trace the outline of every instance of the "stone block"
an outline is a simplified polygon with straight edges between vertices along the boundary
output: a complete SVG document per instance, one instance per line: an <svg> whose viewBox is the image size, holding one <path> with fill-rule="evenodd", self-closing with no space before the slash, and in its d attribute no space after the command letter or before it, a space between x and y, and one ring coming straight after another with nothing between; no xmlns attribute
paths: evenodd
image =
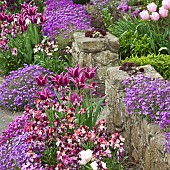
<svg viewBox="0 0 170 170"><path fill-rule="evenodd" d="M122 135L124 136L126 140L125 144L127 149L129 153L136 162L140 161L139 162L142 167L144 167L144 170L158 170L160 169L165 170L170 169L169 162L170 162L170 158L169 154L164 152L163 132L156 123L150 123L145 119L141 119L138 114L129 115L126 110L126 107L123 101L123 97L125 96L124 90L124 86L122 84L123 80L129 77L127 73L119 69L119 67L111 67L107 69L107 73L105 83L106 87L105 93L108 94L108 101L109 101L107 105L109 113L108 120L113 122L110 122L108 124L109 129L116 129L116 126L122 123L122 127L124 127L124 131L122 131ZM157 73L153 67L149 65L141 66L145 69L144 75L149 76L153 78L158 78L162 79L159 73Z"/></svg>
<svg viewBox="0 0 170 170"><path fill-rule="evenodd" d="M106 36L107 40L107 46L110 51L115 52L117 53L120 45L119 43L119 39L111 34L109 33L108 32Z"/></svg>
<svg viewBox="0 0 170 170"><path fill-rule="evenodd" d="M102 92L106 91L104 89L104 87L106 76L106 70L110 67L112 67L118 65L118 56L117 51L118 53L119 45L118 38L108 33L105 37L99 38L93 38L85 37L85 33L83 32L77 32L75 33L74 34L74 41L72 45L73 47L73 62L80 65L80 67L83 67L87 65L91 67L97 67L97 75L95 79L100 85L100 91Z"/></svg>

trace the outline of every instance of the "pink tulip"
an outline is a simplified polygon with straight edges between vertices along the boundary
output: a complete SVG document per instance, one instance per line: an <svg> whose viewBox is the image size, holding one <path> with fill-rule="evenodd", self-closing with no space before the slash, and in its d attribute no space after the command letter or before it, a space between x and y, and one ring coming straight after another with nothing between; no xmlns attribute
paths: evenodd
<svg viewBox="0 0 170 170"><path fill-rule="evenodd" d="M155 12L151 12L153 13L150 15L151 20L155 21L159 20L160 16L159 13Z"/></svg>
<svg viewBox="0 0 170 170"><path fill-rule="evenodd" d="M140 12L140 14L139 14L142 20L148 20L150 18L149 14L147 10L142 10L144 11Z"/></svg>
<svg viewBox="0 0 170 170"><path fill-rule="evenodd" d="M41 85L41 87L46 85L47 81L47 73L44 77L41 75L40 75L37 77L35 77L36 82L40 87Z"/></svg>
<svg viewBox="0 0 170 170"><path fill-rule="evenodd" d="M157 5L153 2L147 5L147 10L148 8L149 12L155 12L157 9Z"/></svg>
<svg viewBox="0 0 170 170"><path fill-rule="evenodd" d="M159 8L159 13L162 18L164 18L168 17L168 9L167 11L164 7L160 7L162 8Z"/></svg>
<svg viewBox="0 0 170 170"><path fill-rule="evenodd" d="M162 6L167 10L170 9L170 0L163 0L162 2Z"/></svg>
<svg viewBox="0 0 170 170"><path fill-rule="evenodd" d="M84 72L86 78L90 79L94 78L94 77L96 74L97 67L95 67L92 69L88 66L86 66L86 70Z"/></svg>

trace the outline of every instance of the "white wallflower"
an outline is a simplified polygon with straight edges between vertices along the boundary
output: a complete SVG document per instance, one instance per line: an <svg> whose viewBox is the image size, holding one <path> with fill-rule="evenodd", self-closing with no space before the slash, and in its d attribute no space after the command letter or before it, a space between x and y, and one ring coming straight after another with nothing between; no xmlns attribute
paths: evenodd
<svg viewBox="0 0 170 170"><path fill-rule="evenodd" d="M80 163L81 165L85 165L86 164L92 159L92 155L93 151L92 151L89 149L85 151L86 150L84 150L79 153L80 155L81 160Z"/></svg>
<svg viewBox="0 0 170 170"><path fill-rule="evenodd" d="M98 163L97 165L96 161L95 161L90 164L93 170L97 170L98 168Z"/></svg>
<svg viewBox="0 0 170 170"><path fill-rule="evenodd" d="M106 169L107 167L106 168L106 163L101 161L102 167L102 168Z"/></svg>

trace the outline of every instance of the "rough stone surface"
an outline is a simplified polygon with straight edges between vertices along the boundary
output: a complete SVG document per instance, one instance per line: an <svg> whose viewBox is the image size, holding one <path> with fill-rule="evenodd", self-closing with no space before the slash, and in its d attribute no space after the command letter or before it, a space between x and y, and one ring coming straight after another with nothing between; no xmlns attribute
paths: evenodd
<svg viewBox="0 0 170 170"><path fill-rule="evenodd" d="M93 38L85 37L85 33L79 32L75 32L74 35L73 49L73 58L74 62L80 65L80 67L83 67L87 65L91 67L98 67L97 72L96 81L99 83L100 91L104 93L105 82L106 74L106 70L110 67L117 66L118 64L118 54L117 54L119 47L119 43L118 38L114 36L109 33L104 37L102 38Z"/></svg>
<svg viewBox="0 0 170 170"><path fill-rule="evenodd" d="M164 138L163 135L164 132L160 129L158 125L154 123L148 123L144 118L143 120L136 115L130 115L126 112L126 108L123 102L123 98L125 94L124 91L124 87L122 84L123 80L129 77L127 73L119 69L119 67L113 67L109 68L108 67L106 81L105 83L106 85L105 93L108 94L107 111L109 116L107 117L109 121L108 126L109 132L113 132L116 130L120 131L126 139L126 148L128 152L129 156L135 162L140 163L144 170L166 170L170 169L170 164L169 166L170 159L170 155L164 152L163 147ZM150 76L154 78L163 78L149 65L143 66L145 73L143 74Z"/></svg>

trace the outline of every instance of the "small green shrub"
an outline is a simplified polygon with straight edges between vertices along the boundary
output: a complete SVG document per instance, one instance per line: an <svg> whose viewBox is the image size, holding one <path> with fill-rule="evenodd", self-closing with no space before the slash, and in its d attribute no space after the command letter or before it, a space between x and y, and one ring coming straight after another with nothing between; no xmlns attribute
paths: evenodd
<svg viewBox="0 0 170 170"><path fill-rule="evenodd" d="M150 65L154 67L156 71L160 73L163 78L166 79L170 80L170 55L160 54L156 55L154 54L150 54L152 55L142 56L143 57L133 56L131 57L121 61L123 63L128 61L129 62L133 62L141 66L144 65L150 64Z"/></svg>
<svg viewBox="0 0 170 170"><path fill-rule="evenodd" d="M137 32L133 33L129 31L129 32L127 31L120 37L119 42L120 42L119 55L120 59L124 59L133 55L141 56L145 56L151 53L153 53L152 49L150 47L150 37L145 34L144 36L141 35Z"/></svg>

